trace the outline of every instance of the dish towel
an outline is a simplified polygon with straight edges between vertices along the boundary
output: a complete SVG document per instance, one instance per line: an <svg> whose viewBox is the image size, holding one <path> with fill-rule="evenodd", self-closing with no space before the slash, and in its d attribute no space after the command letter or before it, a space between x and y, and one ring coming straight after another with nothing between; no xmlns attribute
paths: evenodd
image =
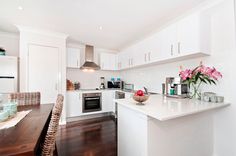
<svg viewBox="0 0 236 156"><path fill-rule="evenodd" d="M0 122L0 130L2 129L6 129L14 126L23 119L26 115L32 111L33 110L29 110L25 111L17 112L16 116L6 121L2 122Z"/></svg>

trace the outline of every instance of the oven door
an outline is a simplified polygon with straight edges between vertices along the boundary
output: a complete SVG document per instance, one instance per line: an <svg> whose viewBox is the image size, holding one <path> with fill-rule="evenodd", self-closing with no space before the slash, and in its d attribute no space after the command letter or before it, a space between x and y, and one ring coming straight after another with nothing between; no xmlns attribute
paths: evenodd
<svg viewBox="0 0 236 156"><path fill-rule="evenodd" d="M88 95L90 94L87 94L83 95L83 113L91 112L100 111L102 110L101 105L101 98L100 94L97 94L93 95L95 94Z"/></svg>

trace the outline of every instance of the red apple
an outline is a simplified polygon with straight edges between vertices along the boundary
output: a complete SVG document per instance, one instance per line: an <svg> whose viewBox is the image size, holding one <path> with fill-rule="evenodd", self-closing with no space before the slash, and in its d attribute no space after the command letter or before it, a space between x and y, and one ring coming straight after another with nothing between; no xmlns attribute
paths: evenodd
<svg viewBox="0 0 236 156"><path fill-rule="evenodd" d="M144 96L144 92L142 90L138 90L135 94L137 94L139 96Z"/></svg>

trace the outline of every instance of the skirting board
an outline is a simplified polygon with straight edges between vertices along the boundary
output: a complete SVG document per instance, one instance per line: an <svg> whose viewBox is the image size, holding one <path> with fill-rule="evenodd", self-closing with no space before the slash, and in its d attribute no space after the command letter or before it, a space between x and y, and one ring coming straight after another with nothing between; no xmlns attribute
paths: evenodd
<svg viewBox="0 0 236 156"><path fill-rule="evenodd" d="M86 115L75 117L70 117L66 119L66 122L71 122L81 120L83 120L95 118L107 116L109 116L114 115L110 112L106 113L102 113L90 115Z"/></svg>

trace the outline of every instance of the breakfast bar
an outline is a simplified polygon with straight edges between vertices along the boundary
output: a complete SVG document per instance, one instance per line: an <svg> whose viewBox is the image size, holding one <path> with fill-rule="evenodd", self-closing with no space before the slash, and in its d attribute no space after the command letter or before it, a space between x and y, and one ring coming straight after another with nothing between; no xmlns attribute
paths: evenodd
<svg viewBox="0 0 236 156"><path fill-rule="evenodd" d="M138 156L191 156L208 156L213 154L213 118L214 110L231 105L227 102L223 103L216 103L206 102L195 99L183 99L169 98L162 95L151 95L144 105L137 105L137 102L131 98L127 99L118 99L114 101L118 104L118 156L129 156L133 155Z"/></svg>

